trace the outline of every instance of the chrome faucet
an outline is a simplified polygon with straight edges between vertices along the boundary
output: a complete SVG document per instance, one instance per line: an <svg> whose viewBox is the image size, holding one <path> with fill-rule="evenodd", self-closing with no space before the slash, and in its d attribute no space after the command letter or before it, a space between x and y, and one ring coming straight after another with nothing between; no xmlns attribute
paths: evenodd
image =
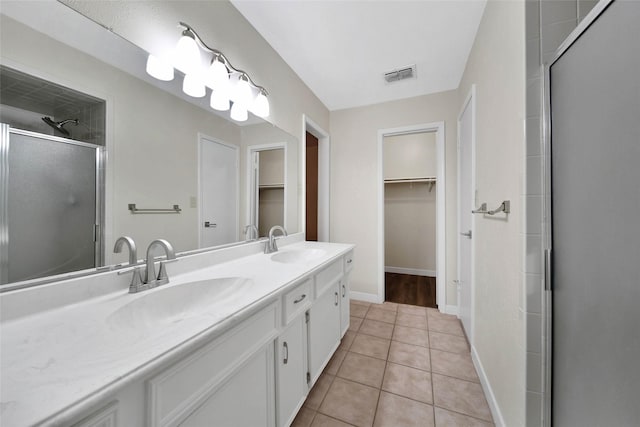
<svg viewBox="0 0 640 427"><path fill-rule="evenodd" d="M279 230L284 236L288 236L287 232L284 227L277 225L270 228L268 241L265 242L265 249L263 253L268 254L279 251L278 250L275 238L275 232Z"/></svg>
<svg viewBox="0 0 640 427"><path fill-rule="evenodd" d="M259 232L257 226L254 224L245 225L244 232L247 241L257 240L259 237ZM255 232L255 238L252 238L252 237Z"/></svg>
<svg viewBox="0 0 640 427"><path fill-rule="evenodd" d="M113 249L114 253L120 253L124 245L128 246L129 256L129 266L135 266L137 263L137 250L136 245L134 241L131 237L125 236L120 236L116 241ZM138 289L142 282L139 266L132 269L133 274L130 285L130 292L138 292L134 289Z"/></svg>
<svg viewBox="0 0 640 427"><path fill-rule="evenodd" d="M156 246L161 246L165 251L167 261L175 259L175 252L171 244L166 240L162 239L158 239L151 242L147 248L146 259L146 268L144 282L144 289L139 290L149 289L170 282L166 271L165 262L160 262L158 275L156 276L155 272L154 259L152 256L152 249Z"/></svg>

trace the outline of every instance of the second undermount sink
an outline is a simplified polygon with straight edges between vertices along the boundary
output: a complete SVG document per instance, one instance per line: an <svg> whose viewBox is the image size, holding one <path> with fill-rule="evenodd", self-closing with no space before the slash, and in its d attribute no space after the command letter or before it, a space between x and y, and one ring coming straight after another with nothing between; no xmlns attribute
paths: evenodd
<svg viewBox="0 0 640 427"><path fill-rule="evenodd" d="M271 260L278 262L285 263L304 263L312 261L321 257L325 255L326 251L322 249L299 249L295 250L282 251L277 253L271 256Z"/></svg>
<svg viewBox="0 0 640 427"><path fill-rule="evenodd" d="M137 294L135 299L116 310L107 318L107 323L113 327L144 329L151 327L160 327L180 322L186 319L209 314L215 315L217 307L223 307L242 294L253 286L253 280L239 277L231 277L227 278L218 278L192 282L171 286L163 286Z"/></svg>

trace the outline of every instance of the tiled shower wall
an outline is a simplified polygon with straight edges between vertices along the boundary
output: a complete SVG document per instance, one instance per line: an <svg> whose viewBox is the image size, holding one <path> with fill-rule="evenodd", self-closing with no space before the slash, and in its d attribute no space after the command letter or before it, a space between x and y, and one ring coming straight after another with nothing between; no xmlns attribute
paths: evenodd
<svg viewBox="0 0 640 427"><path fill-rule="evenodd" d="M523 235L524 253L526 258L523 262L523 281L526 287L526 297L521 308L526 316L527 339L526 346L526 426L550 425L550 421L544 419L545 362L544 355L546 342L544 317L546 309L545 305L543 277L543 215L544 161L542 123L543 89L543 65L547 65L553 58L558 47L598 1L590 0L526 0L526 77L527 81L526 128L526 182L523 194L526 210L525 229Z"/></svg>

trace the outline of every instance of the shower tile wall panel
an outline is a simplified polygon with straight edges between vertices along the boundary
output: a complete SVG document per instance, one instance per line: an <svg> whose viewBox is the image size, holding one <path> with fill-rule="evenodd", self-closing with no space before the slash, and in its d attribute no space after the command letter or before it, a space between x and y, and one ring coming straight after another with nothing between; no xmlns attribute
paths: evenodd
<svg viewBox="0 0 640 427"><path fill-rule="evenodd" d="M526 176L523 194L526 208L523 235L524 259L522 263L523 269L524 296L523 300L522 315L526 317L527 339L526 368L526 426L543 426L544 401L545 343L545 327L544 320L546 311L543 288L543 232L545 228L543 212L544 188L544 169L545 157L542 138L543 66L553 58L558 47L595 5L598 1L588 0L526 0L526 49L527 107L526 114Z"/></svg>

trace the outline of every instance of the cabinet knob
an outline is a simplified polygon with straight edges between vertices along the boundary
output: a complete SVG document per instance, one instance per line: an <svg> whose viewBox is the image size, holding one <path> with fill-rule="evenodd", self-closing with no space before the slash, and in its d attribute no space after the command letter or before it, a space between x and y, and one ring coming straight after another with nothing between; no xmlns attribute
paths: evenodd
<svg viewBox="0 0 640 427"><path fill-rule="evenodd" d="M283 364L287 364L288 362L288 346L287 342L284 342L283 345L284 350L285 354L283 361Z"/></svg>

